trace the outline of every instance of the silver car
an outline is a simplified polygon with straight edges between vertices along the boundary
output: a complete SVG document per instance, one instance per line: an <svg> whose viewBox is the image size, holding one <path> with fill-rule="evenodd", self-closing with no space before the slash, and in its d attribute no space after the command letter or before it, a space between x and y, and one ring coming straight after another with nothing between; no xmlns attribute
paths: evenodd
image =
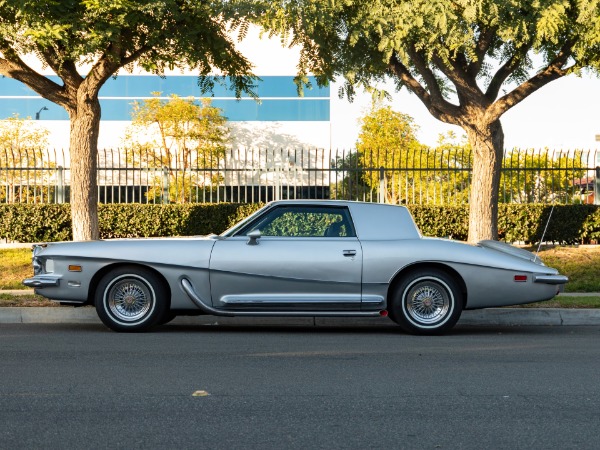
<svg viewBox="0 0 600 450"><path fill-rule="evenodd" d="M94 305L102 322L115 331L141 331L167 322L178 315L207 314L222 316L388 316L405 331L417 334L439 334L453 327L464 310L536 302L552 299L569 279L545 265L533 253L496 241L482 241L477 245L421 236L410 213L405 207L370 203L335 201L296 201L272 202L222 234L199 237L133 239L52 243L34 246L33 257L34 276L22 282L49 299L72 305Z"/></svg>

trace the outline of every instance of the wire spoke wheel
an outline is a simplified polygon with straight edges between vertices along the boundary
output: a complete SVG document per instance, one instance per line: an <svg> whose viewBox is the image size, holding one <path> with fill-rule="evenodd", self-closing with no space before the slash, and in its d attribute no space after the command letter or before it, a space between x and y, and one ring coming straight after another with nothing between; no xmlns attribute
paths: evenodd
<svg viewBox="0 0 600 450"><path fill-rule="evenodd" d="M456 280L447 273L436 268L416 270L406 275L396 287L391 296L390 303L391 312L390 317L400 325L405 331L415 334L439 334L452 328L458 320L462 312L463 295Z"/></svg>
<svg viewBox="0 0 600 450"><path fill-rule="evenodd" d="M414 286L407 294L404 299L407 312L414 319L422 323L429 324L437 322L445 316L450 308L451 301L447 291L441 286L436 283L430 282L421 282Z"/></svg>
<svg viewBox="0 0 600 450"><path fill-rule="evenodd" d="M145 284L141 280L125 278L112 286L107 295L108 308L112 314L120 320L127 321L133 321L138 320L149 312L153 306L154 301L153 294Z"/></svg>
<svg viewBox="0 0 600 450"><path fill-rule="evenodd" d="M95 294L95 304L98 315L104 324L116 331L144 331L157 324L170 313L169 308L169 294L164 281L152 271L141 267L131 266L124 266L115 269L105 275L100 282Z"/></svg>

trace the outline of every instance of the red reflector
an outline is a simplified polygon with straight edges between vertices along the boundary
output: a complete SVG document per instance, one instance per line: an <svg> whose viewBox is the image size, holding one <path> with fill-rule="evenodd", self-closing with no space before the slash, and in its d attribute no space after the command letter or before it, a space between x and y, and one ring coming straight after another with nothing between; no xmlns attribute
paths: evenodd
<svg viewBox="0 0 600 450"><path fill-rule="evenodd" d="M380 316L385 317L389 316L388 315L388 311L387 310L383 310L379 312Z"/></svg>
<svg viewBox="0 0 600 450"><path fill-rule="evenodd" d="M517 282L526 282L527 280L527 275L515 275L514 277L514 281Z"/></svg>

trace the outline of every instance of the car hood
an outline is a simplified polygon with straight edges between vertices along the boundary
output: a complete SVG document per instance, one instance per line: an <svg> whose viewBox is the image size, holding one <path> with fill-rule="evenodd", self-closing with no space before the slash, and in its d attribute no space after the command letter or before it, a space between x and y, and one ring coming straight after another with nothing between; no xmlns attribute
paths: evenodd
<svg viewBox="0 0 600 450"><path fill-rule="evenodd" d="M90 241L63 242L43 244L34 250L36 255L44 258L55 257L110 260L117 261L132 261L163 263L176 263L180 265L192 264L197 261L206 259L217 239L215 236L195 236L193 237L144 238L98 240Z"/></svg>

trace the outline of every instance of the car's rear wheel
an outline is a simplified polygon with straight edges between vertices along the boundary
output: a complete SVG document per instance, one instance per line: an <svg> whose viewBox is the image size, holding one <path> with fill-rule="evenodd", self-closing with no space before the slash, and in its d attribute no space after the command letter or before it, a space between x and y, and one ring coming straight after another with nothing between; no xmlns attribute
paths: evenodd
<svg viewBox="0 0 600 450"><path fill-rule="evenodd" d="M392 294L390 315L406 332L425 335L440 334L452 328L458 320L462 312L463 296L456 281L446 273L437 269L420 269L409 274L403 278Z"/></svg>
<svg viewBox="0 0 600 450"><path fill-rule="evenodd" d="M155 325L168 314L168 292L162 280L152 272L140 267L126 266L112 270L101 279L95 294L95 306L99 317L104 324L115 331L144 331Z"/></svg>

